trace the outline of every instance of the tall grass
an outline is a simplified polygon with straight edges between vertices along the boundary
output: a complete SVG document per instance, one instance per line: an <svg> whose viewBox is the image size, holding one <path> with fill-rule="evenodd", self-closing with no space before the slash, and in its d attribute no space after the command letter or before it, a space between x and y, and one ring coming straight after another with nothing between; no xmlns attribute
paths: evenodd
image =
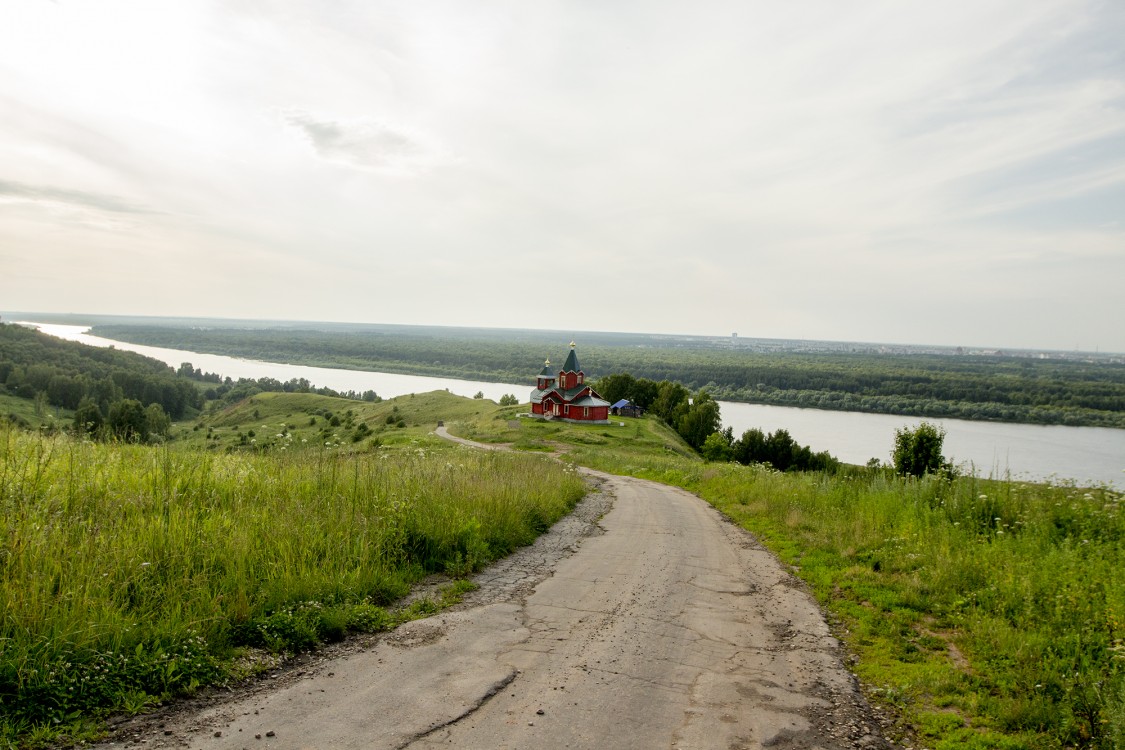
<svg viewBox="0 0 1125 750"><path fill-rule="evenodd" d="M74 724L113 708L132 708L228 676L238 646L255 645L278 651L299 649L386 621L381 606L403 595L413 581L432 571L468 572L528 542L571 508L585 490L580 480L561 466L529 456L450 449L428 454L422 450L343 455L324 450L290 451L261 455L91 444L62 438L43 438L0 427L0 744L49 733L45 727Z"/></svg>
<svg viewBox="0 0 1125 750"><path fill-rule="evenodd" d="M884 700L899 707L924 746L940 748L991 747L1125 747L1125 526L1120 493L1107 489L972 479L910 479L857 469L841 475L783 474L759 467L691 463L664 456L620 458L578 450L577 461L682 486L697 493L757 535L810 583L819 599L847 628L847 640L859 658L854 670Z"/></svg>

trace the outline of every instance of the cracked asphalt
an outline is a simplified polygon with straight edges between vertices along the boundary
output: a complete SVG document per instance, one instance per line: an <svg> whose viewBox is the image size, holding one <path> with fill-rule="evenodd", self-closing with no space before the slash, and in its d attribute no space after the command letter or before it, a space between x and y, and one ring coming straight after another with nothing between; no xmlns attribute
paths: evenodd
<svg viewBox="0 0 1125 750"><path fill-rule="evenodd" d="M584 471L598 489L533 545L490 567L475 579L481 586L459 606L314 662L262 685L155 720L120 727L114 747L267 748L709 748L889 748L842 659L843 654L816 605L796 578L754 539L701 500L681 490L642 480Z"/></svg>

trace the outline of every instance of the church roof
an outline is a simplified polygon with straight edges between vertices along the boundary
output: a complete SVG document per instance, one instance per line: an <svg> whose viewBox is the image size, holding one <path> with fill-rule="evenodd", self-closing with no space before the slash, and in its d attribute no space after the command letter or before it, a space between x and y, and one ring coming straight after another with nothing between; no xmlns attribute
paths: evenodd
<svg viewBox="0 0 1125 750"><path fill-rule="evenodd" d="M571 342L568 356L562 368L562 372L580 372L581 369L578 363L574 342Z"/></svg>
<svg viewBox="0 0 1125 750"><path fill-rule="evenodd" d="M569 389L565 389L555 386L545 389L534 389L531 394L531 403L541 403L546 396L554 394L561 402L575 404L593 398L599 403L584 403L585 406L600 405L608 406L608 402L602 401L587 383ZM588 395L582 396L584 391L588 391Z"/></svg>
<svg viewBox="0 0 1125 750"><path fill-rule="evenodd" d="M549 358L545 360L543 368L539 373L538 377L549 377L553 378L555 374L550 366L551 364Z"/></svg>

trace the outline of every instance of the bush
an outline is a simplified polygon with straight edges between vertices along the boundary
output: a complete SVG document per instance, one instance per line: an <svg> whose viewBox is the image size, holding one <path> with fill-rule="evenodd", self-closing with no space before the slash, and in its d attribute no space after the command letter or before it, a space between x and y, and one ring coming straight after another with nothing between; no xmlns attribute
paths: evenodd
<svg viewBox="0 0 1125 750"><path fill-rule="evenodd" d="M930 473L937 473L943 469L951 470L951 466L947 464L941 452L945 435L944 429L924 421L912 430L908 427L895 430L895 444L892 456L894 467L899 475L920 477Z"/></svg>

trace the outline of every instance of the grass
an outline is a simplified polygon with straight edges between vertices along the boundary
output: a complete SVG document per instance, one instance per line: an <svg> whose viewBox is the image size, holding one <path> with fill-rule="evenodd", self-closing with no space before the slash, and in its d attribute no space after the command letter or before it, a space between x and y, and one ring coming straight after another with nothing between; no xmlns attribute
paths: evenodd
<svg viewBox="0 0 1125 750"><path fill-rule="evenodd" d="M599 455L612 456L615 463L631 458L644 459L668 455L677 456L688 462L700 462L700 458L677 434L660 420L651 417L614 419L607 424L585 424L518 417L529 410L526 405L500 408L476 414L467 414L458 419L445 421L450 430L458 436L482 442L508 444L516 450L561 451L573 456L588 455L592 458Z"/></svg>
<svg viewBox="0 0 1125 750"><path fill-rule="evenodd" d="M900 731L916 748L1125 748L1125 590L1121 494L1109 490L974 479L906 479L855 467L830 477L703 462L657 419L622 419L603 426L520 419L523 410L435 392L374 404L297 394L265 394L176 428L177 444L158 448L94 445L0 429L0 650L0 742L31 747L55 737L92 737L107 710L142 710L155 701L245 673L245 653L301 650L357 630L377 630L441 606L426 600L399 614L387 606L428 570L463 574L531 539L572 506L584 490L572 472L536 454L561 453L570 462L681 486L701 496L757 536L807 581L857 660L853 667L872 698L897 711ZM439 418L460 436L514 446L515 453L480 453L450 445L429 434Z"/></svg>
<svg viewBox="0 0 1125 750"><path fill-rule="evenodd" d="M441 444L445 442L431 434L438 420L479 419L499 408L492 401L465 399L441 390L428 393L404 396L377 403L299 393L261 393L227 408L209 413L192 422L176 424L172 429L173 438L184 447L195 447L219 452L235 450L276 451L317 445L357 452L380 446L394 447Z"/></svg>
<svg viewBox="0 0 1125 750"><path fill-rule="evenodd" d="M900 716L898 731L915 746L943 750L958 748L1125 748L1125 576L1125 525L1120 494L1109 489L977 479L901 478L882 471L850 467L835 475L777 472L766 467L708 463L681 455L672 436L650 420L626 420L626 429L559 424L502 425L491 437L508 440L515 434L533 434L565 452L567 460L609 472L632 475L676 485L698 494L760 539L808 583L857 661L852 667L872 697ZM477 421L464 430L485 437L490 423Z"/></svg>
<svg viewBox="0 0 1125 750"><path fill-rule="evenodd" d="M585 491L583 482L564 466L532 455L485 453L424 438L421 423L442 410L448 394L367 405L264 394L199 426L177 425L199 449L96 444L0 428L0 745L31 747L62 738L87 739L97 735L101 718L111 711L142 710L156 701L244 675L247 650L278 653L305 650L355 631L380 630L439 606L427 601L397 615L387 607L432 571L464 575L528 542L571 509ZM314 407L331 411L346 405L353 415L333 428L335 439L301 442L287 422ZM392 414L417 427L384 427L392 447L347 439L341 433ZM237 422L245 436L255 410L258 430L273 423L262 443L243 444L237 437L203 438ZM470 415L482 405L453 405Z"/></svg>
<svg viewBox="0 0 1125 750"><path fill-rule="evenodd" d="M57 429L68 429L72 424L74 415L73 411L43 404L37 405L34 400L18 397L5 393L0 393L0 418L30 429L44 429L49 431Z"/></svg>
<svg viewBox="0 0 1125 750"><path fill-rule="evenodd" d="M727 467L705 471L685 482L729 516L756 533L811 584L817 596L846 628L848 643L860 657L855 672L881 700L896 706L927 747L1118 747L1125 738L1121 619L1125 612L1125 582L1116 574L1123 564L1120 495L1110 491L977 480L905 479L878 474L839 477L778 475L765 470Z"/></svg>

